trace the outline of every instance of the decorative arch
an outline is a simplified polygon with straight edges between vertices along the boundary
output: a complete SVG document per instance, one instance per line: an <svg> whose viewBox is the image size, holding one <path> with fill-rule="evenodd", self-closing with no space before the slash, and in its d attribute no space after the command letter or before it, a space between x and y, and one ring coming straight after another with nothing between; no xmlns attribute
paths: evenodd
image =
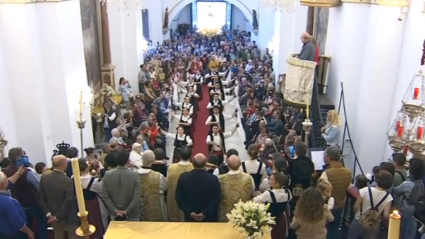
<svg viewBox="0 0 425 239"><path fill-rule="evenodd" d="M168 28L170 28L172 22L180 13L184 7L191 3L193 3L193 0L182 0L172 7L169 13L169 19ZM240 9L244 15L248 20L251 26L252 26L253 20L252 9L256 9L256 7L251 9L251 8L243 3L239 0L227 0L225 1L234 5Z"/></svg>

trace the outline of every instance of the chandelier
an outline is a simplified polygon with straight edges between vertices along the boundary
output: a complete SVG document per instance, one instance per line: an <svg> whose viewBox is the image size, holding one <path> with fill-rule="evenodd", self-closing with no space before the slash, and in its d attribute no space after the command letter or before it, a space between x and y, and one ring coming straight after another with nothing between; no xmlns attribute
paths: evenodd
<svg viewBox="0 0 425 239"><path fill-rule="evenodd" d="M219 35L222 33L222 30L220 26L214 24L214 16L210 11L208 14L205 22L207 22L207 25L203 26L197 30L198 33L209 38ZM211 10L211 5L209 7Z"/></svg>
<svg viewBox="0 0 425 239"><path fill-rule="evenodd" d="M298 4L298 0L259 0L260 6L263 8L270 8L276 11L282 11L284 10L290 13L294 12Z"/></svg>
<svg viewBox="0 0 425 239"><path fill-rule="evenodd" d="M425 117L425 79L424 75L421 71L415 74L410 83L402 102L402 106L395 119L388 133L389 144L394 152L402 152L406 154L410 151L414 157L424 158L425 154L425 141L424 137Z"/></svg>
<svg viewBox="0 0 425 239"><path fill-rule="evenodd" d="M143 10L144 5L145 7L145 1L147 0L99 0L102 4L106 4L106 3L113 8L117 9L119 11L131 12Z"/></svg>

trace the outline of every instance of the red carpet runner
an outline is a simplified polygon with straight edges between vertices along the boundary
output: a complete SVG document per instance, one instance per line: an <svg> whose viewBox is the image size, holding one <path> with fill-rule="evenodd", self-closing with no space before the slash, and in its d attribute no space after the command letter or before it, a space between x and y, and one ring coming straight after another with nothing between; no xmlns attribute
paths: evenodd
<svg viewBox="0 0 425 239"><path fill-rule="evenodd" d="M202 153L206 155L207 156L209 152L208 151L208 147L206 143L206 138L209 131L209 127L205 125L205 123L209 115L209 110L206 108L209 102L210 97L209 96L208 86L204 85L202 87L203 95L203 100L198 102L199 107L199 111L197 113L197 118L193 123L195 127L195 131L193 134L194 139L193 140L194 144L193 151L193 155L197 154L198 153Z"/></svg>

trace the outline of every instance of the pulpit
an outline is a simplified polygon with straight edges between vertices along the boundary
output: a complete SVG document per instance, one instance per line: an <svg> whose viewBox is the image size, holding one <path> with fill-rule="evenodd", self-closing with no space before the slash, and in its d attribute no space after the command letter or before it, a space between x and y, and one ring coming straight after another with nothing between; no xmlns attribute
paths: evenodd
<svg viewBox="0 0 425 239"><path fill-rule="evenodd" d="M303 107L311 104L311 101L313 93L314 78L315 72L316 62L310 61L301 60L297 58L297 54L291 54L287 59L288 68L285 79L285 85L283 91L284 102L287 104L298 107Z"/></svg>

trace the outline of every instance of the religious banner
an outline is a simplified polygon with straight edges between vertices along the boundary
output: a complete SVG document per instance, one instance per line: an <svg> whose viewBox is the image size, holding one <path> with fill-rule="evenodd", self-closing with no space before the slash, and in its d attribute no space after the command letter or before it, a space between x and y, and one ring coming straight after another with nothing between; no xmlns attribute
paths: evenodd
<svg viewBox="0 0 425 239"><path fill-rule="evenodd" d="M314 75L316 64L317 62L300 60L297 58L297 54L293 54L287 58L288 70L286 76L284 89L283 94L285 103L298 107L306 105L311 103L311 99L313 90L314 79Z"/></svg>

